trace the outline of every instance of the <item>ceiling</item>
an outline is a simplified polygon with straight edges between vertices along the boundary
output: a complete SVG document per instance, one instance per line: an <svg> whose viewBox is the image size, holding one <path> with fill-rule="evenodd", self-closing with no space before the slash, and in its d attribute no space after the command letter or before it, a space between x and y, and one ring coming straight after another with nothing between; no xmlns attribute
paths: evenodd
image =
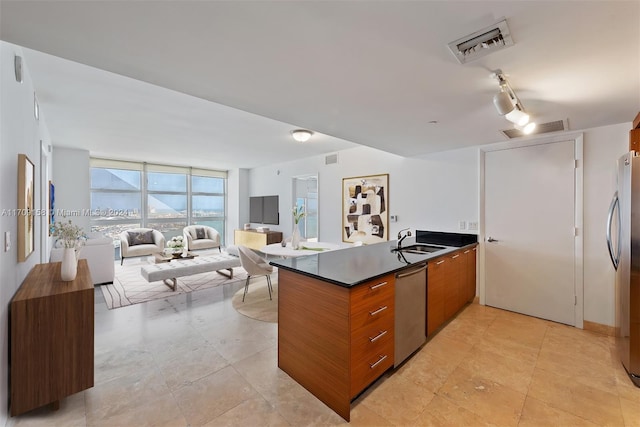
<svg viewBox="0 0 640 427"><path fill-rule="evenodd" d="M499 90L491 71L502 68L525 108L538 123L566 119L571 130L630 122L640 109L640 2L636 1L232 1L1 1L0 6L0 39L25 47L25 60L54 145L83 148L98 156L207 167L248 168L331 152L361 144L403 156L420 157L432 152L503 141L501 131L511 125L495 111L491 98ZM515 45L464 65L458 62L446 44L498 21L506 17ZM317 132L309 143L294 143L289 131L300 127Z"/></svg>

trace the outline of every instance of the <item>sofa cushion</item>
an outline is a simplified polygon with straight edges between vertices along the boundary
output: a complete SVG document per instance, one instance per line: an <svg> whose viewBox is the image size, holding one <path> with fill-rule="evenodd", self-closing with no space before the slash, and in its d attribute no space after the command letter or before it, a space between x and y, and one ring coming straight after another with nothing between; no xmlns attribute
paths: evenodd
<svg viewBox="0 0 640 427"><path fill-rule="evenodd" d="M196 239L203 239L207 237L206 234L206 229L205 231L204 227L197 227L195 228L196 232Z"/></svg>
<svg viewBox="0 0 640 427"><path fill-rule="evenodd" d="M190 227L189 226L188 231L192 239L198 239L195 227Z"/></svg>
<svg viewBox="0 0 640 427"><path fill-rule="evenodd" d="M153 231L149 230L150 231L146 231L138 232L128 231L128 237L129 245L132 246L144 244L154 244Z"/></svg>

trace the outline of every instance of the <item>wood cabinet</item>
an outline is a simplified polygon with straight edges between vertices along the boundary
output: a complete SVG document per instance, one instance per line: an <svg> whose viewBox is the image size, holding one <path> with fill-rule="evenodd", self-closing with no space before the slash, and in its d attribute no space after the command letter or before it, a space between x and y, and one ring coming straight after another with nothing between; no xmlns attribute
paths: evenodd
<svg viewBox="0 0 640 427"><path fill-rule="evenodd" d="M350 288L339 286L314 278L286 270L279 269L278 342L278 366L294 379L349 422L350 401L394 364L394 276L390 274Z"/></svg>
<svg viewBox="0 0 640 427"><path fill-rule="evenodd" d="M428 261L427 292L427 318L426 326L427 336L431 335L453 316L467 303L474 299L476 291L476 260L477 246L470 248L463 249Z"/></svg>
<svg viewBox="0 0 640 427"><path fill-rule="evenodd" d="M62 281L60 275L61 263L38 264L29 273L14 296L10 304L10 408L12 417L47 404L57 405L60 399L93 386L94 374L94 288L86 259L80 259L76 280L68 282Z"/></svg>
<svg viewBox="0 0 640 427"><path fill-rule="evenodd" d="M255 230L234 230L234 244L239 245L246 246L252 249L258 250L267 245L282 242L283 238L282 232L277 231L259 232Z"/></svg>
<svg viewBox="0 0 640 427"><path fill-rule="evenodd" d="M629 150L632 151L640 151L640 129L634 129L630 131L629 146Z"/></svg>

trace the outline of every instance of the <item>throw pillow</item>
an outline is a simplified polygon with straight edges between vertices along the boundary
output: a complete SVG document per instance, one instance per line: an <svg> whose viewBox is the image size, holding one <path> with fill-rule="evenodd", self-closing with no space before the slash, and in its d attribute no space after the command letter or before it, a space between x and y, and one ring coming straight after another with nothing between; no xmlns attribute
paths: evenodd
<svg viewBox="0 0 640 427"><path fill-rule="evenodd" d="M192 227L188 229L188 231L192 239L197 239L197 236L195 227Z"/></svg>
<svg viewBox="0 0 640 427"><path fill-rule="evenodd" d="M129 231L128 233L129 241L129 245L132 246L144 244L154 244L153 235L153 230L139 232L135 232Z"/></svg>
<svg viewBox="0 0 640 427"><path fill-rule="evenodd" d="M197 227L196 230L197 239L204 239L207 237L206 234L206 230L202 227Z"/></svg>

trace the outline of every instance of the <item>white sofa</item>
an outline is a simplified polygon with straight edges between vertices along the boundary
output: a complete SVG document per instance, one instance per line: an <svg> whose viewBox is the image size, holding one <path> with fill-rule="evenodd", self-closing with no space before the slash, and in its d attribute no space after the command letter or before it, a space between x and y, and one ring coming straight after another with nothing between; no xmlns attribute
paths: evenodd
<svg viewBox="0 0 640 427"><path fill-rule="evenodd" d="M87 233L87 239L84 246L80 251L80 258L87 260L92 280L94 285L112 283L114 279L115 263L113 239L102 235L101 233ZM50 262L61 262L63 256L64 248L54 244L50 254Z"/></svg>
<svg viewBox="0 0 640 427"><path fill-rule="evenodd" d="M211 227L202 225L192 225L183 228L183 235L186 242L186 246L189 251L196 250L218 248L220 252L220 235L217 230ZM198 227L204 231L204 235L202 238L198 238L197 233Z"/></svg>
<svg viewBox="0 0 640 427"><path fill-rule="evenodd" d="M155 253L161 253L165 248L165 237L160 231L147 228L136 228L121 232L120 234L121 266L125 258L152 255ZM130 242L130 233L147 233L151 231L151 237L152 243L135 244L135 242Z"/></svg>

